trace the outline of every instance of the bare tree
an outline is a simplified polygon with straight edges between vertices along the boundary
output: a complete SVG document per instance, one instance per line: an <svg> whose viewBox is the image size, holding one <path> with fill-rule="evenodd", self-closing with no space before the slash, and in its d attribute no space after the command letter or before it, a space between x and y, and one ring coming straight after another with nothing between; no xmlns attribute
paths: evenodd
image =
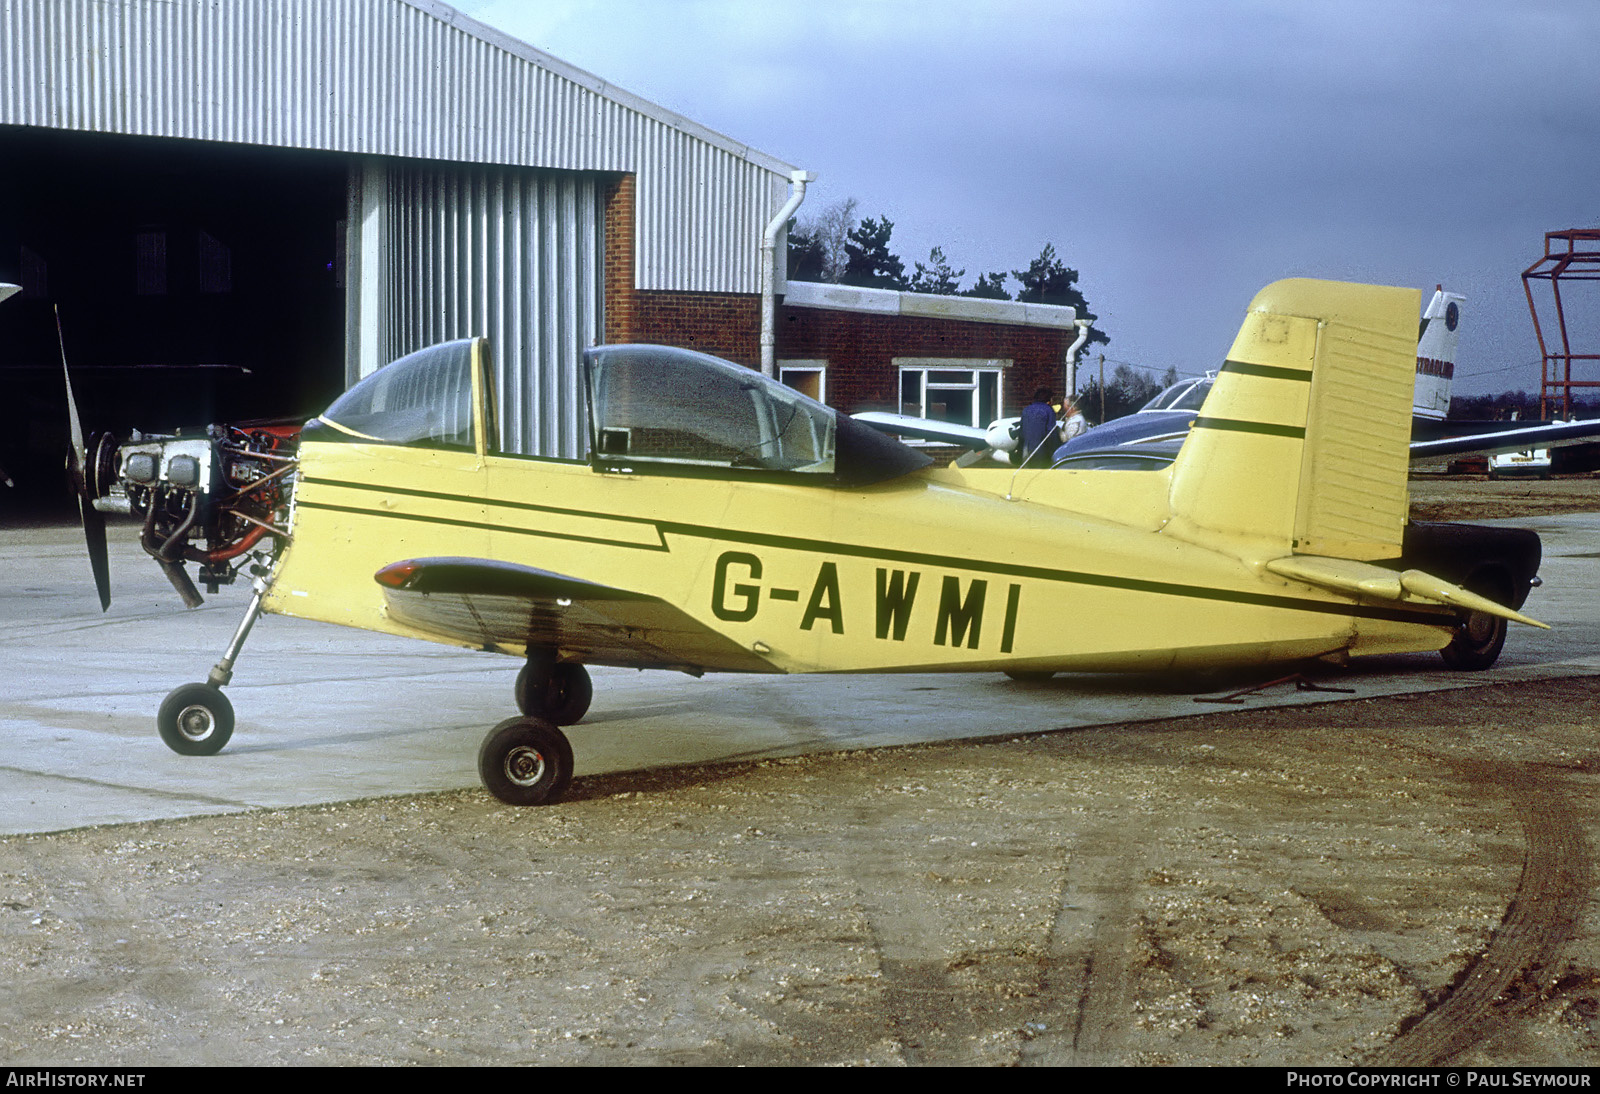
<svg viewBox="0 0 1600 1094"><path fill-rule="evenodd" d="M836 283L843 277L848 259L845 248L851 232L856 228L855 211L859 202L854 198L847 198L824 207L816 216L801 222L800 233L820 248L822 259L822 281Z"/></svg>

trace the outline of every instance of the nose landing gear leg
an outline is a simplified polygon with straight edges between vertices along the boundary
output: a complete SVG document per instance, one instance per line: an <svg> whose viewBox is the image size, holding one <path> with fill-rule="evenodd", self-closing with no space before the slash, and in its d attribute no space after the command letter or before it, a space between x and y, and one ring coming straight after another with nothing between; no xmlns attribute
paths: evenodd
<svg viewBox="0 0 1600 1094"><path fill-rule="evenodd" d="M184 755L213 755L222 749L231 737L235 721L232 704L220 689L231 682L234 664L250 631L260 615L267 586L265 581L257 578L252 599L223 656L209 672L206 682L185 684L173 690L162 703L157 716L157 727L163 741L174 751Z"/></svg>

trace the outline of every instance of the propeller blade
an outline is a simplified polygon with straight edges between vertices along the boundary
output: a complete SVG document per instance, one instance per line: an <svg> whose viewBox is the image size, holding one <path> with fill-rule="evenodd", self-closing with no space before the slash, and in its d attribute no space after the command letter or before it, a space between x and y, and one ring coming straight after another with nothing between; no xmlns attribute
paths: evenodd
<svg viewBox="0 0 1600 1094"><path fill-rule="evenodd" d="M55 315L63 366L63 371L69 415L69 430L72 447L73 460L74 486L81 491L83 484L83 471L85 460L85 441L68 369L63 336L58 306L55 310Z"/></svg>
<svg viewBox="0 0 1600 1094"><path fill-rule="evenodd" d="M92 506L92 502L80 496L79 500L80 518L83 528L96 589L103 611L107 610L111 601L108 555L104 516Z"/></svg>
<svg viewBox="0 0 1600 1094"><path fill-rule="evenodd" d="M92 506L94 501L88 477L85 440L70 378L58 306L55 310L67 400L71 446L67 463L71 486L77 498L80 516L96 588L103 611L108 610L110 602L109 566L104 516Z"/></svg>

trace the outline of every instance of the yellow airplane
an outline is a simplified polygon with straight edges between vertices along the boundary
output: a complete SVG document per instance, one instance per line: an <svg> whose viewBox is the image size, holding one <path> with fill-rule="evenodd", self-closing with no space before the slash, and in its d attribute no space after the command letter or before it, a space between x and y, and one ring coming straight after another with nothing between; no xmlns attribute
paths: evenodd
<svg viewBox="0 0 1600 1094"><path fill-rule="evenodd" d="M263 562L247 616L207 682L179 686L160 707L159 730L170 747L187 754L214 754L231 736L234 712L221 690L255 618L270 612L523 657L516 698L522 714L493 728L478 758L484 784L506 803L537 804L560 797L573 776L572 750L560 727L582 719L592 696L585 665L764 673L995 671L1022 678L1064 671L1179 670L1440 649L1454 667L1485 668L1498 657L1508 621L1544 626L1518 612L1537 576L1540 542L1530 531L1408 524L1407 472L1419 294L1414 290L1290 279L1257 294L1217 381L1175 463L1155 471L1044 471L934 467L925 456L747 369L699 353L654 346L600 346L583 355L591 454L585 462L500 454L486 340L450 342L399 359L358 383L302 431L286 528L265 520L279 545ZM167 490L165 456L148 442L121 457L121 475Z"/></svg>

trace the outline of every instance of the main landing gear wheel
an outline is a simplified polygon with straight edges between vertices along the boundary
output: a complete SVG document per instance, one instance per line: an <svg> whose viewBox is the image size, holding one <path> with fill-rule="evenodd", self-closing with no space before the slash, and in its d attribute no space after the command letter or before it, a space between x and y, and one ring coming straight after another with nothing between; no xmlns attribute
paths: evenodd
<svg viewBox="0 0 1600 1094"><path fill-rule="evenodd" d="M1507 635L1507 621L1503 618L1473 611L1459 625L1449 644L1439 652L1448 668L1466 671L1479 671L1490 668L1498 659Z"/></svg>
<svg viewBox="0 0 1600 1094"><path fill-rule="evenodd" d="M170 693L162 703L157 716L157 724L160 735L169 748L180 754L193 756L214 755L226 745L234 729L235 718L231 703L218 688L202 683L193 683L180 686Z"/></svg>
<svg viewBox="0 0 1600 1094"><path fill-rule="evenodd" d="M1448 668L1463 671L1480 671L1490 668L1498 659L1507 636L1508 621L1503 618L1479 612L1471 612L1460 622L1450 643L1439 652ZM1466 589L1502 604L1511 604L1512 598L1505 581L1496 579L1493 575L1478 574L1462 584Z"/></svg>
<svg viewBox="0 0 1600 1094"><path fill-rule="evenodd" d="M559 798L569 787L573 772L573 754L567 737L554 725L542 718L524 716L503 721L487 735L480 749L479 772L485 787L499 800L510 805L527 806L543 804Z"/></svg>
<svg viewBox="0 0 1600 1094"><path fill-rule="evenodd" d="M531 686L537 672L535 664L531 662L520 671L515 684L515 696L517 707L524 715L541 718L557 726L574 725L582 719L591 705L593 694L592 680L582 664L567 662L551 666L545 687L536 691Z"/></svg>

